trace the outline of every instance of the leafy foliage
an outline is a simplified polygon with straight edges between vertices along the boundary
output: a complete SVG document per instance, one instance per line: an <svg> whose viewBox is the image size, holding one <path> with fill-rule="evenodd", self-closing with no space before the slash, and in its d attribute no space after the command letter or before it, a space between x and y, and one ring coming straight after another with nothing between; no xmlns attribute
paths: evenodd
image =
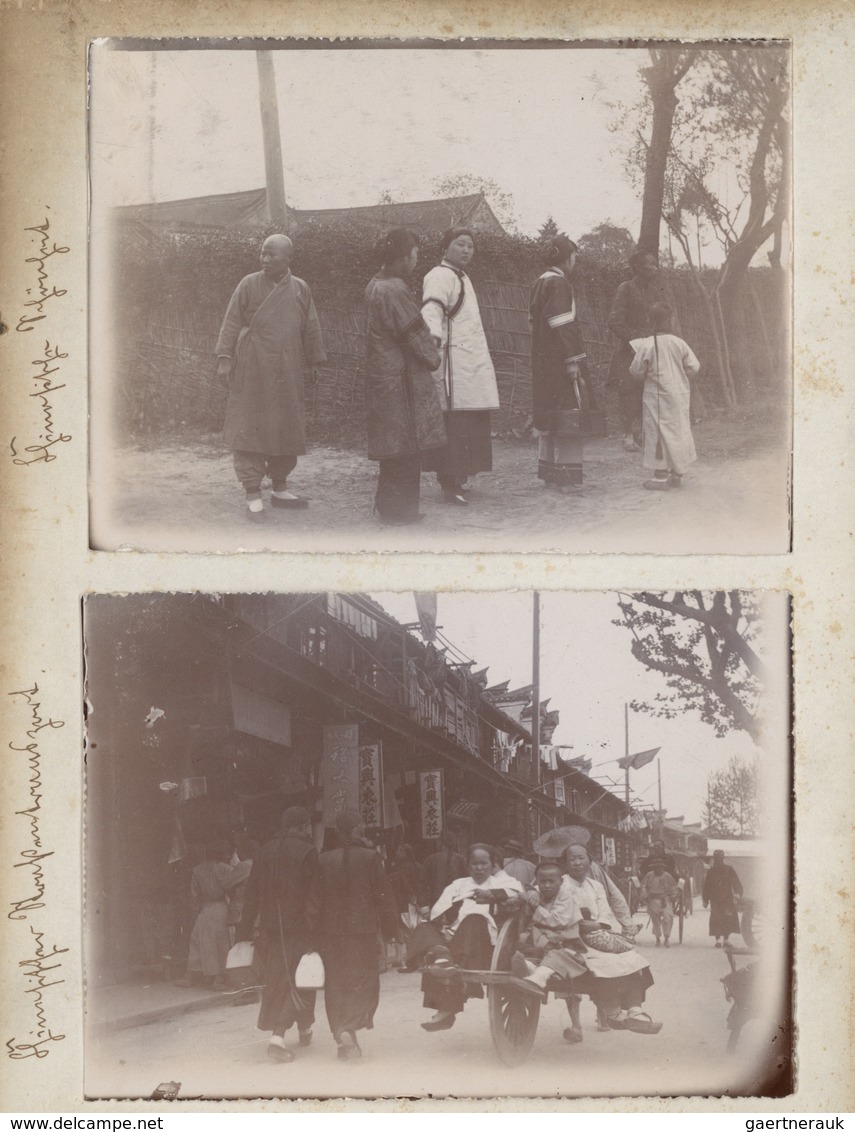
<svg viewBox="0 0 855 1132"><path fill-rule="evenodd" d="M762 654L762 610L757 595L739 590L708 592L696 590L668 594L636 593L620 596L621 618L613 623L626 626L632 634L631 652L648 669L662 673L670 692L657 694L653 704L642 702L631 705L636 709L672 719L689 710L697 712L721 737L732 730L744 730L757 741L763 728L761 712L765 670Z"/></svg>
<svg viewBox="0 0 855 1132"><path fill-rule="evenodd" d="M485 178L469 172L462 172L435 179L431 185L431 192L440 197L467 195L483 191L494 213L507 231L517 234L519 226L515 204L511 195L500 188L496 181L490 178Z"/></svg>
<svg viewBox="0 0 855 1132"><path fill-rule="evenodd" d="M734 756L725 770L712 773L708 780L708 800L706 806L706 821L708 835L718 839L731 837L746 838L756 837L759 831L758 766L756 760L749 763Z"/></svg>
<svg viewBox="0 0 855 1132"><path fill-rule="evenodd" d="M538 230L538 238L543 241L552 239L559 234L559 228L553 217L550 214Z"/></svg>
<svg viewBox="0 0 855 1132"><path fill-rule="evenodd" d="M626 270L629 257L637 248L629 231L625 228L614 225L609 220L596 226L591 232L580 237L576 242L579 249L579 257L622 271Z"/></svg>

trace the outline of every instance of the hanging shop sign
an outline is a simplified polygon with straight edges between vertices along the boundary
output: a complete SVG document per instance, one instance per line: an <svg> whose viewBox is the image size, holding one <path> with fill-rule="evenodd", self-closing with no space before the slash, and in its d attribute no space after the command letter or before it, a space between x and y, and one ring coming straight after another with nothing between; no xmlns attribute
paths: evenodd
<svg viewBox="0 0 855 1132"><path fill-rule="evenodd" d="M359 747L358 724L330 725L324 727L323 765L322 770L324 825L333 826L337 815L344 809L359 811Z"/></svg>
<svg viewBox="0 0 855 1132"><path fill-rule="evenodd" d="M439 769L419 773L419 781L422 839L434 839L439 837L443 829L443 772Z"/></svg>
<svg viewBox="0 0 855 1132"><path fill-rule="evenodd" d="M615 839L601 835L602 863L607 866L612 866L616 864L616 856Z"/></svg>
<svg viewBox="0 0 855 1132"><path fill-rule="evenodd" d="M382 744L378 742L359 745L358 758L359 811L365 828L382 828L384 824L382 757Z"/></svg>

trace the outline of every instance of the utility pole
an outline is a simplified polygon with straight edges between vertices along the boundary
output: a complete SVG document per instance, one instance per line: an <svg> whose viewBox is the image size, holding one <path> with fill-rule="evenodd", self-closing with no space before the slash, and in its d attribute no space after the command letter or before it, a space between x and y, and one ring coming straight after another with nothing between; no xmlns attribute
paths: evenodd
<svg viewBox="0 0 855 1132"><path fill-rule="evenodd" d="M268 219L272 221L286 221L287 215L277 96L272 51L259 49L256 53L263 138Z"/></svg>
<svg viewBox="0 0 855 1132"><path fill-rule="evenodd" d="M660 816L660 820L664 818L662 803L661 765L661 759L657 757L657 767L658 789L658 807Z"/></svg>
<svg viewBox="0 0 855 1132"><path fill-rule="evenodd" d="M628 703L625 703L625 756L626 760L625 771L625 802L628 807L630 803L629 757L629 718L628 713L629 707Z"/></svg>
<svg viewBox="0 0 855 1132"><path fill-rule="evenodd" d="M532 726L531 739L535 776L534 780L537 785L541 784L542 775L539 749L540 744L540 592L533 592L532 657Z"/></svg>

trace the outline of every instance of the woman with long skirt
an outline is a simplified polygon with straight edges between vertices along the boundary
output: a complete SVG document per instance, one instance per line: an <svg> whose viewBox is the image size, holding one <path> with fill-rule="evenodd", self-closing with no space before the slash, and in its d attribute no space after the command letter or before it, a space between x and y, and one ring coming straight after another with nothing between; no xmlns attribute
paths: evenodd
<svg viewBox="0 0 855 1132"><path fill-rule="evenodd" d="M418 251L416 236L407 229L395 228L381 236L375 248L382 267L366 287L367 326L366 333L366 398L369 459L379 461L379 476L375 499L375 510L384 523L405 524L420 521L419 504L421 470L430 462L430 455L445 446L446 438L443 416L432 371L439 365L439 353L406 281L416 266Z"/></svg>
<svg viewBox="0 0 855 1132"><path fill-rule="evenodd" d="M448 445L438 458L437 475L446 504L465 507L468 503L466 481L478 472L492 470L492 454L490 410L500 407L495 373L482 323L477 297L465 269L472 260L475 252L474 234L467 227L456 227L444 232L442 243L443 261L425 275L422 297L424 318L443 356L435 375L445 418Z"/></svg>

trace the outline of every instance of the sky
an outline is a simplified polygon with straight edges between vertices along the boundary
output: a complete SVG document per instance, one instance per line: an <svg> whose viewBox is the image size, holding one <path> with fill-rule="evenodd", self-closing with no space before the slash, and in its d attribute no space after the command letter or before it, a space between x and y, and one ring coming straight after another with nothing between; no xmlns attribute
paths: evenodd
<svg viewBox="0 0 855 1132"><path fill-rule="evenodd" d="M616 593L541 593L541 699L551 698L550 709L560 709L561 718L552 743L572 745L572 753L593 759L592 775L623 798L623 773L613 761L624 755L624 704L633 700L652 703L657 693L667 691L663 676L646 670L630 653L630 630L610 623L621 615ZM693 712L668 720L629 710L630 751L636 753L659 745L663 808L673 817L683 816L688 823L702 821L709 772L724 769L731 757L752 759L760 753L747 734L733 732L722 739ZM532 596L525 591L497 594L478 593L438 594L438 624L443 635L480 669L489 665L488 681L493 685L509 679L512 687L531 684ZM629 774L634 806L657 808L657 760ZM391 615L406 623L417 620L413 593L371 594ZM784 773L786 756L770 750L761 756L766 765ZM779 601L771 607L775 632L784 630L785 606Z"/></svg>
<svg viewBox="0 0 855 1132"><path fill-rule="evenodd" d="M534 234L549 214L571 236L578 237L606 220L636 232L641 206L623 171L623 140L608 131L617 101L632 105L641 92L638 68L648 55L641 49L580 48L537 50L293 50L274 53L287 200L297 208L324 208L376 203L385 190L398 200L429 198L435 179L464 172L491 179L513 198L522 232ZM265 184L255 52L210 50L131 52L97 49L93 52L91 159L94 200L106 206L259 188Z"/></svg>

